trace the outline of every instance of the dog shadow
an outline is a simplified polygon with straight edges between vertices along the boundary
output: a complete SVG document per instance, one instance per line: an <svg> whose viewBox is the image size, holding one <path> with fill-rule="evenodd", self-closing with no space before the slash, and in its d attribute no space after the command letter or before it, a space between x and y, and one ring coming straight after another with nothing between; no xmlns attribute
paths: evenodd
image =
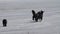
<svg viewBox="0 0 60 34"><path fill-rule="evenodd" d="M26 22L24 22L28 24L29 23L37 23L34 21L30 20Z"/></svg>
<svg viewBox="0 0 60 34"><path fill-rule="evenodd" d="M36 23L36 21L31 21L33 20L29 21L29 23Z"/></svg>
<svg viewBox="0 0 60 34"><path fill-rule="evenodd" d="M33 20L28 20L30 21L24 22L28 24L29 23L37 23L37 22ZM38 21L39 23L43 21L41 20Z"/></svg>

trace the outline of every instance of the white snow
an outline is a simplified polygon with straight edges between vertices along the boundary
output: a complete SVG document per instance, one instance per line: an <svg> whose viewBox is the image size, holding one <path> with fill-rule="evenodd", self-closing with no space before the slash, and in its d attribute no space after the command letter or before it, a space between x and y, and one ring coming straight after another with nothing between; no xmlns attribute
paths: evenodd
<svg viewBox="0 0 60 34"><path fill-rule="evenodd" d="M0 0L0 34L60 34L60 0ZM31 11L32 9L36 11L37 12L41 10L41 9L45 11L43 16L43 20L40 22L41 21L36 22L32 20L32 15ZM7 22L7 27L3 27L2 25L2 21L3 19L7 19L8 23Z"/></svg>

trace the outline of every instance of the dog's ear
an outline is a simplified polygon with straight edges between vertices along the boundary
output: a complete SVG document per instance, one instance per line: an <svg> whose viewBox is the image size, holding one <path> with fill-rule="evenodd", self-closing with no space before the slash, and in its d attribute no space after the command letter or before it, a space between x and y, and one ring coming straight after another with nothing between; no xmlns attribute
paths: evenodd
<svg viewBox="0 0 60 34"><path fill-rule="evenodd" d="M35 11L33 10L32 9L32 14L35 15Z"/></svg>

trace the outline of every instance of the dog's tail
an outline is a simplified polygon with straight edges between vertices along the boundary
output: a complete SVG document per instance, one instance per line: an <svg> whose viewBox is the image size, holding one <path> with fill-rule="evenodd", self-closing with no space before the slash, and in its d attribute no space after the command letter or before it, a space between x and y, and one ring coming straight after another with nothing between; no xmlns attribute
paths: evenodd
<svg viewBox="0 0 60 34"><path fill-rule="evenodd" d="M35 11L33 10L32 9L32 14L35 15Z"/></svg>

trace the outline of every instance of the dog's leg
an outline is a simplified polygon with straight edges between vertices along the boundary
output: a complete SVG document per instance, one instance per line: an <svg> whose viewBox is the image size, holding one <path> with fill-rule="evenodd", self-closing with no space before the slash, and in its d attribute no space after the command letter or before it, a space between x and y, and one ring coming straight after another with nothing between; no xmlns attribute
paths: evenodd
<svg viewBox="0 0 60 34"><path fill-rule="evenodd" d="M34 16L33 15L32 20L34 20Z"/></svg>
<svg viewBox="0 0 60 34"><path fill-rule="evenodd" d="M38 18L35 18L35 21L38 22Z"/></svg>
<svg viewBox="0 0 60 34"><path fill-rule="evenodd" d="M41 19L42 21L42 16Z"/></svg>
<svg viewBox="0 0 60 34"><path fill-rule="evenodd" d="M38 19L35 19L36 22L38 22Z"/></svg>

